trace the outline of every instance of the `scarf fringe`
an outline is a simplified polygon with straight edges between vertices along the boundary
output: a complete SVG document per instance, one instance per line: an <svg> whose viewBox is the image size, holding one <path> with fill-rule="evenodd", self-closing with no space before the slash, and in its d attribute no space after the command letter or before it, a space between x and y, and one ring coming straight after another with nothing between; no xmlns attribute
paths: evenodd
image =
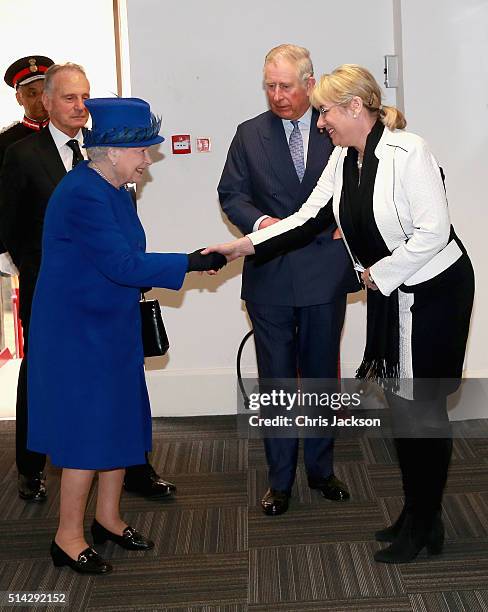
<svg viewBox="0 0 488 612"><path fill-rule="evenodd" d="M398 379L400 375L399 363L394 364L386 362L386 359L374 359L370 360L364 359L363 360L356 372L356 378L377 381L380 379Z"/></svg>

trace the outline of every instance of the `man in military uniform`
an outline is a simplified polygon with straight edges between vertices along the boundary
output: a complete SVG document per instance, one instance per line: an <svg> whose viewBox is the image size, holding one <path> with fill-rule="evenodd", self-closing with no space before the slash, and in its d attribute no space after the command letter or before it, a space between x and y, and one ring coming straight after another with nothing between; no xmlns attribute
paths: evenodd
<svg viewBox="0 0 488 612"><path fill-rule="evenodd" d="M46 56L33 55L19 59L9 66L4 77L6 84L16 90L16 98L20 106L24 107L24 116L22 121L17 121L0 131L0 168L7 147L17 141L45 127L49 122L48 114L42 102L42 95L46 70L55 62ZM0 272L12 275L17 275L18 271L6 249L0 240Z"/></svg>

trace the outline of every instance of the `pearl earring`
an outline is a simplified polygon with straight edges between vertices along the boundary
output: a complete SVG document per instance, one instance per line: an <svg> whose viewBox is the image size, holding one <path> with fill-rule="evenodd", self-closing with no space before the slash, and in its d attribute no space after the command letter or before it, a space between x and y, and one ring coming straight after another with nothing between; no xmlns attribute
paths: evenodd
<svg viewBox="0 0 488 612"><path fill-rule="evenodd" d="M353 118L356 119L357 117L357 113L353 113Z"/></svg>

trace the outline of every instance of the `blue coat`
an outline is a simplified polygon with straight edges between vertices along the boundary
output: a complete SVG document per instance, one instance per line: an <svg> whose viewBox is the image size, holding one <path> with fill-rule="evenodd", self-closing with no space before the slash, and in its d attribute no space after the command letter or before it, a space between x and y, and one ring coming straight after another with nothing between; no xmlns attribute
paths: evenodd
<svg viewBox="0 0 488 612"><path fill-rule="evenodd" d="M220 202L223 210L230 220L245 234L252 232L254 223L262 214L283 219L297 211L313 190L325 167L333 147L327 134L319 131L317 127L318 111L313 110L309 139L306 170L301 184L295 170L281 119L270 110L240 125L230 147L227 159L218 188ZM308 245L294 250L265 263L256 264L253 257L246 257L242 278L242 299L260 304L303 307L332 302L350 292L357 291L360 287L342 240L332 240L334 226L314 237Z"/></svg>
<svg viewBox="0 0 488 612"><path fill-rule="evenodd" d="M128 192L124 189L116 189L85 164L80 164L61 181L50 199L45 216L41 267L33 301L29 342L28 390L29 405L28 449L49 454L53 464L63 467L83 469L111 469L145 462L144 452L151 449L151 416L144 374L139 303L140 287L151 286L179 289L184 281L188 260L185 254L145 253L145 235Z"/></svg>

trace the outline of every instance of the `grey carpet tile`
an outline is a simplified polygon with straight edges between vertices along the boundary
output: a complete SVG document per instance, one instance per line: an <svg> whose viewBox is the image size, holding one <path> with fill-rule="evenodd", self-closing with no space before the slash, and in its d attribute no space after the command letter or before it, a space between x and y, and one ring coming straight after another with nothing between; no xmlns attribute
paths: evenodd
<svg viewBox="0 0 488 612"><path fill-rule="evenodd" d="M335 441L334 450L334 461L336 465L341 464L345 462L350 463L358 463L364 461L362 445L361 440L351 439L340 439ZM264 449L264 444L262 440L249 440L248 444L249 448L249 467L254 468L266 467L266 461ZM303 466L303 441L300 441L299 447L298 464Z"/></svg>
<svg viewBox="0 0 488 612"><path fill-rule="evenodd" d="M397 461L393 440L391 439L378 439L365 437L361 439L362 453L362 460L367 464L391 464L396 465ZM488 458L488 440L480 438L466 439L455 438L453 441L453 451L452 460L453 464L466 461L472 461L482 463L481 459Z"/></svg>
<svg viewBox="0 0 488 612"><path fill-rule="evenodd" d="M334 459L335 463L349 463L362 462L364 461L363 438L339 438L335 440L334 449Z"/></svg>
<svg viewBox="0 0 488 612"><path fill-rule="evenodd" d="M219 473L243 471L247 469L248 457L247 440L226 439L180 440L167 441L161 435L155 443L150 459L153 466L163 477L167 474L192 473Z"/></svg>
<svg viewBox="0 0 488 612"><path fill-rule="evenodd" d="M280 602L279 604L258 604L249 606L249 612L412 612L412 608L407 596L402 597L370 598L352 598L347 600L321 601Z"/></svg>
<svg viewBox="0 0 488 612"><path fill-rule="evenodd" d="M485 438L469 440L469 442L474 449L477 455L482 458L486 461L488 460L488 437Z"/></svg>
<svg viewBox="0 0 488 612"><path fill-rule="evenodd" d="M477 458L470 461L465 460L455 461L450 465L448 480L446 490L446 494L460 494L467 493L488 492L488 465L484 460ZM402 493L400 472L397 465L368 465L367 468L373 489L378 497L388 497L401 495Z"/></svg>
<svg viewBox="0 0 488 612"><path fill-rule="evenodd" d="M379 464L375 465L371 464L367 466L368 475L370 479L372 487L375 492L377 497L383 497L402 496L402 487L400 471L396 463L391 465L385 464Z"/></svg>
<svg viewBox="0 0 488 612"><path fill-rule="evenodd" d="M410 593L421 592L436 592L456 590L485 590L488 583L488 538L476 538L478 539L447 541L442 555L428 558L424 550L414 562L398 566L406 591Z"/></svg>
<svg viewBox="0 0 488 612"><path fill-rule="evenodd" d="M135 612L247 612L248 608L247 604L214 605L193 605L181 607L179 606L175 607L162 604L159 606L151 605L145 606L142 601L136 608L124 608L124 610L131 610ZM90 607L86 612L118 612L122 609L119 606L105 605L102 607Z"/></svg>
<svg viewBox="0 0 488 612"><path fill-rule="evenodd" d="M259 509L249 509L249 518L248 535L250 548L279 546L286 542L287 545L299 545L305 543L317 543L350 541L354 542L372 540L374 532L384 526L384 522L381 512L376 504L368 504L350 503L341 505L326 501L320 509L314 508L313 513L308 507L291 505L287 513L276 517L267 517Z"/></svg>
<svg viewBox="0 0 488 612"><path fill-rule="evenodd" d="M488 495L484 495L477 493L451 495L448 494L444 496L443 505L443 519L445 524L447 537L451 539L478 538L488 538Z"/></svg>
<svg viewBox="0 0 488 612"><path fill-rule="evenodd" d="M48 483L48 494L47 498L44 502L36 503L27 503L18 497L17 474L12 474L3 481L0 490L0 506L1 510L0 521L9 521L21 519L41 519L48 518L57 514L59 501L58 496L59 486L52 483Z"/></svg>
<svg viewBox="0 0 488 612"><path fill-rule="evenodd" d="M199 508L156 510L152 512L123 512L122 514L126 522L154 541L155 547L144 554L144 558L153 560L174 556L244 552L248 549L247 532L247 507L222 508L212 507L208 508ZM123 549L112 542L96 547L101 554L113 559L138 558L139 553ZM88 536L92 517L89 516L86 523Z"/></svg>
<svg viewBox="0 0 488 612"><path fill-rule="evenodd" d="M442 518L444 523L446 540L488 538L488 496L484 499L481 494L471 493L472 494L445 495L443 501L443 509ZM385 526L395 521L401 512L403 505L403 497L379 498L378 503L385 518L384 524Z"/></svg>
<svg viewBox="0 0 488 612"><path fill-rule="evenodd" d="M43 504L26 504L17 497L17 476L14 461L14 422L0 422L0 541L7 545L0 547L0 590L69 590L73 610L205 612L281 611L387 612L488 610L488 435L455 440L453 457L443 515L446 531L445 554L427 561L424 551L413 564L393 566L374 563L371 555L381 546L372 540L374 531L395 520L402 507L401 482L392 441L371 438L341 439L336 441L335 474L347 483L352 495L351 502L337 503L324 500L318 492L309 489L303 463L302 449L289 512L279 517L265 517L258 503L268 484L262 440L247 440L237 435L234 416L154 420L154 451L150 459L159 474L176 483L178 492L174 499L149 500L124 492L120 506L125 520L156 541L154 550L144 553L127 551L108 542L99 550L114 562L115 570L110 576L89 578L52 566L48 549L56 528L59 509L59 470L48 466L48 500ZM85 526L87 538L95 509L97 489L95 485L90 492ZM485 423L467 425L470 432L484 432Z"/></svg>
<svg viewBox="0 0 488 612"><path fill-rule="evenodd" d="M57 518L51 519L40 519L27 519L8 521L0 520L0 540L3 544L0 548L0 561L4 562L13 561L26 561L30 559L36 560L39 559L47 561L49 553L49 547L56 531L58 521Z"/></svg>
<svg viewBox="0 0 488 612"><path fill-rule="evenodd" d="M471 419L468 420L452 422L453 433L454 437L462 437L467 439L484 438L488 438L488 419Z"/></svg>
<svg viewBox="0 0 488 612"><path fill-rule="evenodd" d="M475 461L481 459L485 445L485 441L478 439L453 439L453 447L452 462ZM486 455L488 458L488 446L486 446Z"/></svg>
<svg viewBox="0 0 488 612"><path fill-rule="evenodd" d="M209 416L195 417L175 417L153 418L153 440L160 440L168 441L174 439L206 439L235 439L239 438L236 425L237 420L235 415L223 415L216 417Z"/></svg>
<svg viewBox="0 0 488 612"><path fill-rule="evenodd" d="M488 591L448 591L437 593L414 593L409 595L412 612L487 612L488 608Z"/></svg>
<svg viewBox="0 0 488 612"><path fill-rule="evenodd" d="M151 511L158 507L176 507L180 508L190 507L194 508L216 506L247 506L248 502L247 495L247 472L229 472L227 473L208 473L204 474L196 473L182 473L173 478L173 474L163 473L166 477L177 485L177 494L171 499L146 499L134 494L124 492L122 501L123 509L130 511L138 510L142 512Z"/></svg>
<svg viewBox="0 0 488 612"><path fill-rule="evenodd" d="M135 562L128 559L117 560L115 571L103 580L97 580L94 584L88 608L100 608L104 609L108 606L116 606L119 611L137 609L139 605L149 606L153 605L178 607L191 606L245 604L247 596L248 568L248 552L243 553L185 556L154 560L146 559Z"/></svg>
<svg viewBox="0 0 488 612"><path fill-rule="evenodd" d="M446 494L461 493L465 493L488 492L488 463L481 459L450 464L448 479L446 490Z"/></svg>
<svg viewBox="0 0 488 612"><path fill-rule="evenodd" d="M250 569L249 600L250 604L275 604L289 602L340 600L356 598L390 597L397 598L406 594L398 568L392 565L378 564L373 561L373 554L378 546L369 542L357 543L320 544L296 546L286 546L250 549Z"/></svg>
<svg viewBox="0 0 488 612"><path fill-rule="evenodd" d="M68 607L51 606L51 610L65 610L72 611L85 610L93 588L94 582L98 578L87 576L82 576L66 569L61 570L53 566L51 562L39 559L26 560L21 563L13 561L1 564L0 573L0 590L11 592L15 591L60 592L68 593ZM19 610L18 607L9 607L10 612ZM42 609L29 607L30 612Z"/></svg>
<svg viewBox="0 0 488 612"><path fill-rule="evenodd" d="M366 464L388 464L386 465L396 464L396 454L393 442L393 440L389 439L373 438L365 437L360 440L363 460Z"/></svg>
<svg viewBox="0 0 488 612"><path fill-rule="evenodd" d="M17 473L15 465L15 453L14 449L5 449L0 445L0 484L7 478L13 477L17 478Z"/></svg>
<svg viewBox="0 0 488 612"><path fill-rule="evenodd" d="M0 420L0 448L4 450L7 449L15 449L15 420Z"/></svg>

